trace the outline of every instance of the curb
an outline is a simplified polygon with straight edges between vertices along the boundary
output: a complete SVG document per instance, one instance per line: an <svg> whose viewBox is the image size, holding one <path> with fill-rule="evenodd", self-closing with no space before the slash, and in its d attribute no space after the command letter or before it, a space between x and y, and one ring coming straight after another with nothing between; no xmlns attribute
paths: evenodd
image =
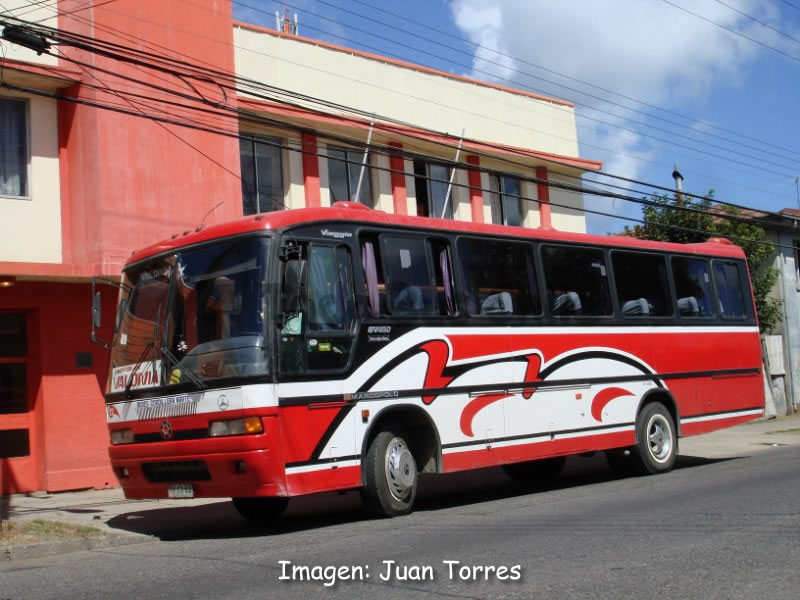
<svg viewBox="0 0 800 600"><path fill-rule="evenodd" d="M4 561L21 560L80 551L95 550L151 542L157 539L151 536L137 534L130 535L104 534L99 536L52 541L36 542L6 546L0 546L0 562Z"/></svg>

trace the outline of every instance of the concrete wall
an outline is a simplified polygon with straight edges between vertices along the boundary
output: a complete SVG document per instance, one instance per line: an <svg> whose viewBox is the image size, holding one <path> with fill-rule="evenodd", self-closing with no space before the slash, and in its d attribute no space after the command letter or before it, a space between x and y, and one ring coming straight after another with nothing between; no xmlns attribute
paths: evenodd
<svg viewBox="0 0 800 600"><path fill-rule="evenodd" d="M91 285L83 283L18 282L15 287L0 289L0 304L4 310L28 314L30 348L28 361L31 410L27 416L31 442L31 456L27 458L0 459L3 467L0 488L8 487L20 492L38 490L59 491L79 488L117 485L107 457L108 436L102 392L106 384L108 354L90 341ZM78 352L92 354L92 367L77 368L76 356ZM113 306L105 305L105 314L113 314Z"/></svg>
<svg viewBox="0 0 800 600"><path fill-rule="evenodd" d="M469 138L567 156L578 156L577 134L573 107L563 103L535 98L531 95L484 85L475 81L452 77L422 67L402 66L391 60L374 58L359 52L293 36L285 36L266 30L236 25L234 29L235 55L237 74L302 94L324 99L371 113L386 115L414 126L442 131Z"/></svg>
<svg viewBox="0 0 800 600"><path fill-rule="evenodd" d="M800 243L800 232L796 235L781 232L777 237L778 245L775 265L779 271L778 284L783 302L783 322L775 333L783 335L784 353L784 364L786 372L786 394L788 404L800 405L800 281L797 276L796 256L792 249L795 243Z"/></svg>

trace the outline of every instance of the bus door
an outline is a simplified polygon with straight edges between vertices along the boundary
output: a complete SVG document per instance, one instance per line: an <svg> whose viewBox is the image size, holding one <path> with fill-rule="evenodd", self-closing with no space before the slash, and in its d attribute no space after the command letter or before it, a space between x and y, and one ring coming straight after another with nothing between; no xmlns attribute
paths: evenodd
<svg viewBox="0 0 800 600"><path fill-rule="evenodd" d="M342 412L350 412L350 419L355 414L344 400L343 381L348 370L354 348L356 317L353 283L352 257L349 247L343 244L290 240L282 248L282 285L279 312L279 397L293 405L289 411L283 411L290 423L284 423L284 433L290 437L288 448L300 448L310 444L315 447ZM315 458L326 459L355 454L355 437L351 427L339 427ZM301 454L297 460L308 459ZM291 401L303 398L303 402Z"/></svg>

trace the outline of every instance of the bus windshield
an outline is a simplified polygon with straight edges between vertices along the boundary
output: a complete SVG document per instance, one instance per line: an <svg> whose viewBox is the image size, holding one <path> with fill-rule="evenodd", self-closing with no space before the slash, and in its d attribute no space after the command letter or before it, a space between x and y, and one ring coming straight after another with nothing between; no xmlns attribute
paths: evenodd
<svg viewBox="0 0 800 600"><path fill-rule="evenodd" d="M265 375L269 373L265 339L265 325L268 242L267 238L249 238L197 247L143 264L138 264L124 273L107 391L111 393L190 382L197 387L205 387L212 380L220 378Z"/></svg>

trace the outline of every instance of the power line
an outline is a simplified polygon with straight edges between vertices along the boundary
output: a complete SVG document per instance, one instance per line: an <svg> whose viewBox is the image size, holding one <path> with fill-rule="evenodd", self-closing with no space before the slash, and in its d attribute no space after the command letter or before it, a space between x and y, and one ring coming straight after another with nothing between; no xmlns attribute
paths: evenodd
<svg viewBox="0 0 800 600"><path fill-rule="evenodd" d="M96 48L94 49L90 47L85 49L87 49L87 51L93 51L97 52ZM640 182L644 185L650 186L652 184L648 184L644 182ZM74 37L78 38L82 36L75 35L74 33ZM153 69L153 65L146 65ZM161 70L168 71L162 67L160 67ZM235 78L230 75L231 74L226 74L231 78ZM526 165L522 165L526 168L528 168L528 166ZM514 173L516 174L512 174L513 176L517 176L518 174ZM132 59L128 58L126 60L130 61ZM194 101L196 101L196 99L192 98L190 98ZM103 53L108 55L108 52ZM606 176L610 176L611 175L605 174ZM157 99L153 99L157 101L159 100ZM286 125L284 124L280 124L284 126ZM186 108L190 108L185 106L184 106ZM744 208L748 208L746 207L741 207ZM348 107L344 107L342 108L346 108ZM296 93L295 96L297 96ZM168 59L163 59L166 60Z"/></svg>
<svg viewBox="0 0 800 600"><path fill-rule="evenodd" d="M794 154L800 155L800 152L734 131L694 117L685 115L644 101L565 74L488 46L483 45L415 20L411 19L405 15L387 10L371 4L362 0L349 0L377 11L427 29L439 34L455 39L480 49L486 50L509 59L593 88L656 110L726 133ZM649 117L679 126L686 127L684 125L665 119L644 111L622 105L617 105L623 108L643 114ZM728 141L734 141L727 138L704 132L705 135ZM413 35L434 43L440 42L408 32ZM335 5L329 3L322 0L316 2L335 7ZM765 150L745 145L743 146L767 153ZM376 21L382 24L396 28L396 25L391 25L384 22ZM340 10L358 15L358 14L336 6ZM358 16L368 19L362 15ZM776 156L782 155L772 154Z"/></svg>
<svg viewBox="0 0 800 600"><path fill-rule="evenodd" d="M777 33L786 38L795 42L800 43L800 40L768 24L761 21L726 3L721 0L713 0L723 6L756 23Z"/></svg>
<svg viewBox="0 0 800 600"><path fill-rule="evenodd" d="M117 112L140 118L145 118L175 125L246 140L250 137L239 133L227 133L214 128L192 125L155 115L144 115L136 110L110 106L99 102L67 96L3 82L2 85L10 89ZM546 184L552 187L582 194L616 198L640 204L655 206L664 206L655 202L607 192L579 188L551 181L534 178L519 178L520 180ZM680 226L668 223L649 221L583 208L552 202L549 205L572 210L579 210L586 213L615 218L622 220L658 226L705 235L711 235L706 231ZM754 224L752 220L685 207L667 207L675 210L707 214L719 218L741 222L747 224ZM271 145L291 151L318 156L323 156L318 152L312 152L286 144L273 142L266 140L259 140L260 143ZM745 243L790 249L790 246L766 241L755 241L735 236L727 236L733 241L740 241ZM454 182L453 186L477 189L483 192L498 193L493 189L479 188ZM540 200L534 200L518 195L505 193L501 195L514 197L520 200L533 201L541 204ZM443 183L448 181L427 176L426 180ZM371 166L370 169L398 172L387 168ZM405 175L410 175L404 171L398 171Z"/></svg>
<svg viewBox="0 0 800 600"><path fill-rule="evenodd" d="M737 151L690 136L617 115L606 110L583 103L574 103L589 110L621 118L626 121L645 128L665 133L683 139L702 144L775 167L790 169L794 168L786 165L776 163L770 160ZM610 127L642 136L664 143L673 145L750 168L752 164L694 147L689 147L677 142L628 127L616 124L584 114L581 117ZM470 66L447 59L443 57L395 40L389 41L401 46L451 63L459 67L470 68ZM506 77L499 76L473 67L473 71L494 77L500 80L543 94L542 90L526 85ZM624 109L637 111L613 102L551 81L543 80L553 84L616 106ZM353 43L353 39L308 25L304 26L344 40ZM349 25L350 29L376 38L387 39L382 36L367 30ZM264 10L256 8L237 0L233 0L233 3L268 15ZM403 58L396 55L387 53L382 49L359 43L363 47L399 58ZM321 19L338 23L334 19L306 10L305 12L313 15ZM766 172L786 178L789 174L767 169L762 169ZM524 75L542 80L538 76L512 69ZM797 159L789 159L780 155L782 159L797 162ZM188 0L180 0L185 3L198 6ZM339 9L349 13L356 14L344 9ZM501 63L486 61L497 65ZM325 4L330 4L317 0ZM755 149L760 152L765 151Z"/></svg>
<svg viewBox="0 0 800 600"><path fill-rule="evenodd" d="M636 156L597 146L588 145L584 141L583 145L590 147L595 147L602 150L616 154L632 158L636 160L658 165L663 164ZM756 191L769 194L774 196L783 198L784 197L774 192L753 187L754 186L744 185L743 187ZM116 11L111 11L131 18L139 20L139 18ZM286 60L279 57L272 57L281 60ZM208 10L213 10L206 7L202 7ZM252 51L252 50L246 48L243 50ZM152 23L152 21L147 21L148 23ZM711 179L715 179L713 175ZM213 41L218 42L218 40L214 40Z"/></svg>
<svg viewBox="0 0 800 600"><path fill-rule="evenodd" d="M661 1L682 11L728 32L748 40L751 42L784 56L795 61L800 62L800 57L789 54L757 40L742 33L696 13L689 10L674 3L669 0L661 0Z"/></svg>

